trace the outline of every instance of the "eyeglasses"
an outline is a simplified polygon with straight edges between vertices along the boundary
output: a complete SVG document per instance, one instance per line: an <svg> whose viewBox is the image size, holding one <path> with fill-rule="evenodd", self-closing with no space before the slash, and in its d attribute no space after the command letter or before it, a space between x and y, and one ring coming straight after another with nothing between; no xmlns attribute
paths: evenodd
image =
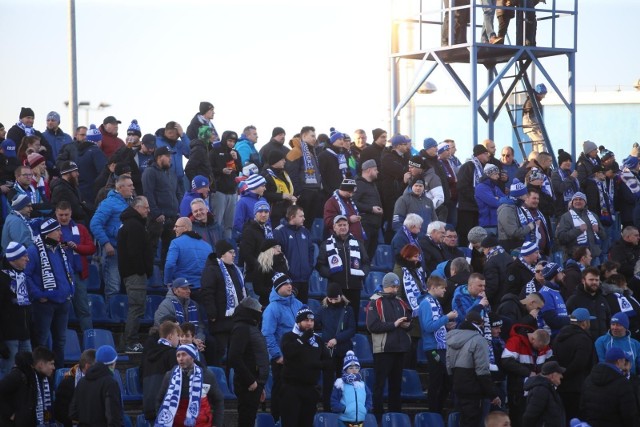
<svg viewBox="0 0 640 427"><path fill-rule="evenodd" d="M502 154L502 157L509 158L513 157L512 156L511 154Z"/></svg>

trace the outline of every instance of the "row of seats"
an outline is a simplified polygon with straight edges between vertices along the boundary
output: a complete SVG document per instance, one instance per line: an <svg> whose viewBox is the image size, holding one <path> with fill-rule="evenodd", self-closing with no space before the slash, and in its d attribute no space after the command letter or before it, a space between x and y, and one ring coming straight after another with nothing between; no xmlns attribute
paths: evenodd
<svg viewBox="0 0 640 427"><path fill-rule="evenodd" d="M422 412L415 415L413 425L410 418L407 414L390 412L382 415L382 427L445 427L444 421L442 415L438 413L426 412ZM313 427L333 427L342 425L337 414L322 412L315 415ZM271 415L267 413L258 413L256 420L255 427L274 427L279 426L279 423L275 423ZM459 427L459 413L455 412L449 414L447 427ZM367 414L364 423L364 427L378 427L376 419L373 414Z"/></svg>
<svg viewBox="0 0 640 427"><path fill-rule="evenodd" d="M120 324L126 322L128 310L128 297L124 294L118 294L111 296L107 305L103 296L99 294L88 294L88 302L91 312L93 322L111 324ZM144 317L140 320L144 324L153 324L155 312L160 304L164 299L165 295L147 295ZM73 323L78 323L77 315L71 305L69 316L69 321Z"/></svg>

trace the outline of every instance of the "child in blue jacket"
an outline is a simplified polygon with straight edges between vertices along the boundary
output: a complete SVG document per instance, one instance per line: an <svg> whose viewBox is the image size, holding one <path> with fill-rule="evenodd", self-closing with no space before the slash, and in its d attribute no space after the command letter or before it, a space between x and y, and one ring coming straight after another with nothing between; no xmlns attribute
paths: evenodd
<svg viewBox="0 0 640 427"><path fill-rule="evenodd" d="M345 426L363 423L367 413L372 409L372 395L371 391L364 382L360 374L360 365L358 360L353 351L348 351L344 359L343 370L342 377L335 381L331 397L331 411L339 414L339 418Z"/></svg>

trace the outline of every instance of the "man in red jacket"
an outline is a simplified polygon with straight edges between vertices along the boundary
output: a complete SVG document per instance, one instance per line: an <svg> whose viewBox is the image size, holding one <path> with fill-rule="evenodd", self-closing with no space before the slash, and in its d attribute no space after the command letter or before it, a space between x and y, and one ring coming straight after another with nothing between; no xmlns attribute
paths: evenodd
<svg viewBox="0 0 640 427"><path fill-rule="evenodd" d="M109 116L104 119L102 124L99 129L102 135L102 141L101 148L107 158L110 158L117 150L125 145L123 140L118 137L118 125L122 123L113 116Z"/></svg>

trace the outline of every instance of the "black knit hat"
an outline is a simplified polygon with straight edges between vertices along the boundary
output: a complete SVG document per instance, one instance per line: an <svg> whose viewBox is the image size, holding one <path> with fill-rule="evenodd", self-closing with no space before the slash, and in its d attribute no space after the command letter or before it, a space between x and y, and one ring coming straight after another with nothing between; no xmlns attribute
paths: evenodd
<svg viewBox="0 0 640 427"><path fill-rule="evenodd" d="M215 252L218 258L219 258L227 252L234 249L233 245L226 240L224 239L220 239L222 240L217 241L215 245Z"/></svg>
<svg viewBox="0 0 640 427"><path fill-rule="evenodd" d="M332 282L328 284L327 289L327 297L332 298L337 298L341 296L342 292L341 285L335 282Z"/></svg>
<svg viewBox="0 0 640 427"><path fill-rule="evenodd" d="M34 111L29 107L22 107L19 115L19 119L21 119L27 117L35 117Z"/></svg>
<svg viewBox="0 0 640 427"><path fill-rule="evenodd" d="M264 252L280 244L279 243L278 241L274 239L265 239L262 243L260 247L260 252Z"/></svg>
<svg viewBox="0 0 640 427"><path fill-rule="evenodd" d="M199 113L203 115L208 111L214 107L212 103L205 101L199 103Z"/></svg>
<svg viewBox="0 0 640 427"><path fill-rule="evenodd" d="M277 292L280 287L286 284L291 284L292 282L288 275L284 273L277 273L272 277L273 287L276 292Z"/></svg>
<svg viewBox="0 0 640 427"><path fill-rule="evenodd" d="M303 305L297 313L296 316L296 323L299 323L305 320L313 320L315 316L313 312L307 305Z"/></svg>
<svg viewBox="0 0 640 427"><path fill-rule="evenodd" d="M560 165L567 161L572 161L571 155L563 150L559 148L558 153L558 159L557 157L558 165Z"/></svg>
<svg viewBox="0 0 640 427"><path fill-rule="evenodd" d="M269 165L273 165L286 158L283 152L279 150L272 150L269 154L267 160Z"/></svg>
<svg viewBox="0 0 640 427"><path fill-rule="evenodd" d="M272 138L277 136L281 134L286 134L285 130L281 127L275 127L272 132Z"/></svg>

